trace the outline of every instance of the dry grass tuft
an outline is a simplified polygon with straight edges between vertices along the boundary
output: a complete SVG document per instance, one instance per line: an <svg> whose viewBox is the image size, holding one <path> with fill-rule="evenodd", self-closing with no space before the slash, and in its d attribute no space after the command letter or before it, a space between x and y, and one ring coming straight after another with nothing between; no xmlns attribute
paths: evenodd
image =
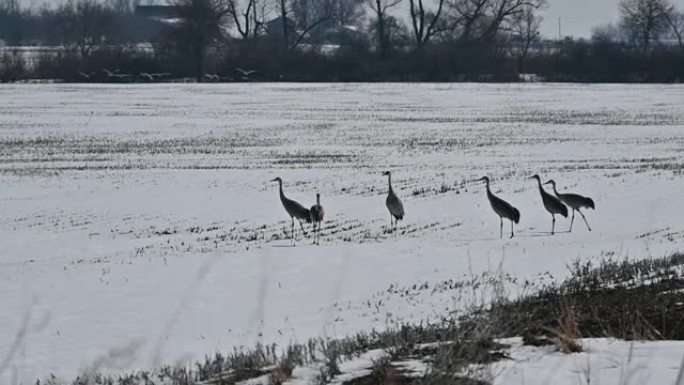
<svg viewBox="0 0 684 385"><path fill-rule="evenodd" d="M579 318L574 303L564 302L561 303L561 313L557 320L557 326L551 328L547 328L547 331L555 338L553 338L556 345L561 352L568 354L582 352L583 348L580 339L582 338L579 326Z"/></svg>

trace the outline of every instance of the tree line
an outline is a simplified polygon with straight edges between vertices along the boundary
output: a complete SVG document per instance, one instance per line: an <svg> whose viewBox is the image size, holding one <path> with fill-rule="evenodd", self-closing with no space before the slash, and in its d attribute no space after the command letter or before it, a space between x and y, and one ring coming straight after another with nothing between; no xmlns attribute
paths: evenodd
<svg viewBox="0 0 684 385"><path fill-rule="evenodd" d="M37 9L21 7L17 0L0 0L0 79L7 81L31 78L60 79L68 81L153 81L168 78L193 78L199 81L237 80L345 81L513 81L521 79L543 79L553 81L619 82L677 82L684 79L684 14L669 0L620 0L620 23L596 26L590 39L543 39L539 31L547 0L173 0L172 7L148 7L147 11L163 11L163 14L145 13L129 0L68 0L60 4ZM27 46L53 47L53 50L30 50Z"/></svg>

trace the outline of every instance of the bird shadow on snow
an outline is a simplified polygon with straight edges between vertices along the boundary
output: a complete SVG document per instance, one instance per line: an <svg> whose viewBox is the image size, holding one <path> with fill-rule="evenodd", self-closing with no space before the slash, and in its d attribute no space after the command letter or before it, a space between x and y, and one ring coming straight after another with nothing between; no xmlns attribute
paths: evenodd
<svg viewBox="0 0 684 385"><path fill-rule="evenodd" d="M516 237L524 237L528 238L535 237L547 237L552 236L551 232L547 231L532 231L534 232L516 234ZM568 233L571 231L567 230L563 230L565 231L555 231L555 234Z"/></svg>
<svg viewBox="0 0 684 385"><path fill-rule="evenodd" d="M490 237L474 238L467 238L469 239L461 238L452 238L451 240L459 242L488 242L504 240L514 240L517 238L529 238L544 237L548 237L552 236L550 232L546 232L538 231L539 232L520 233L516 233L514 237L512 238L508 235L505 234L503 238L498 237L494 236ZM556 231L555 234L564 233L570 233L570 231Z"/></svg>

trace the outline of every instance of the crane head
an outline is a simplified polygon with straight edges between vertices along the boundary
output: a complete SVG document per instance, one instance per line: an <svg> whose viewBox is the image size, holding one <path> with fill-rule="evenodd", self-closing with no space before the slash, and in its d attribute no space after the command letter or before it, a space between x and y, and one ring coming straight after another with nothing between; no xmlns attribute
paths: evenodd
<svg viewBox="0 0 684 385"><path fill-rule="evenodd" d="M548 181L544 183L544 185L549 184L551 184L555 189L556 185L554 180L548 180Z"/></svg>
<svg viewBox="0 0 684 385"><path fill-rule="evenodd" d="M277 182L282 183L282 179L279 177L277 177L272 180L270 181L273 182Z"/></svg>
<svg viewBox="0 0 684 385"><path fill-rule="evenodd" d="M389 171L385 171L381 174L386 176L391 175L391 172Z"/></svg>
<svg viewBox="0 0 684 385"><path fill-rule="evenodd" d="M476 181L480 182L478 181L483 181L489 183L489 178L486 176L484 176L482 177Z"/></svg>
<svg viewBox="0 0 684 385"><path fill-rule="evenodd" d="M538 174L536 174L532 176L531 179L535 179L539 181L540 183L540 178Z"/></svg>

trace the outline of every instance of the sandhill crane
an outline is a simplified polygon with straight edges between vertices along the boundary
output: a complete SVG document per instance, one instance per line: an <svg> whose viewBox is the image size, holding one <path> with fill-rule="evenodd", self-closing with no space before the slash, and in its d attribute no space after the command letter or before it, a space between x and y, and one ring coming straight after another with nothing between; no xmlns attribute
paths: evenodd
<svg viewBox="0 0 684 385"><path fill-rule="evenodd" d="M155 77L150 74L146 72L143 72L139 74L138 77L139 78L145 81L152 82L156 79L153 78Z"/></svg>
<svg viewBox="0 0 684 385"><path fill-rule="evenodd" d="M486 182L487 196L492 208L500 218L500 238L502 238L503 226L503 218L505 217L511 221L511 239L514 235L513 228L513 223L519 223L520 217L520 211L507 202L493 194L490 189L490 182L489 177L485 176L477 180Z"/></svg>
<svg viewBox="0 0 684 385"><path fill-rule="evenodd" d="M258 70L245 70L241 68L235 68L235 71L240 74L241 79L244 81L248 81L250 78L250 76L259 72Z"/></svg>
<svg viewBox="0 0 684 385"><path fill-rule="evenodd" d="M543 204L546 209L552 216L552 226L551 235L553 235L555 231L555 215L559 214L567 217L568 213L567 208L558 198L548 193L543 189L539 175L535 174L530 178L537 180L540 193L542 197Z"/></svg>
<svg viewBox="0 0 684 385"><path fill-rule="evenodd" d="M581 211L581 208L588 208L595 209L594 201L591 198L582 196L577 194L567 193L562 194L557 192L556 188L556 184L554 180L550 180L543 184L551 184L554 192L557 197L564 203L572 209L572 217L570 226L569 231L571 231L573 226L575 211L579 212L588 228L589 232L591 229L585 217Z"/></svg>
<svg viewBox="0 0 684 385"><path fill-rule="evenodd" d="M320 193L316 193L316 204L312 206L310 210L311 220L313 222L314 244L320 244L320 235L321 223L324 218L324 210L320 202ZM318 231L316 230L318 226Z"/></svg>
<svg viewBox="0 0 684 385"><path fill-rule="evenodd" d="M291 233L291 238L294 243L294 229L295 231L294 222L295 217L299 221L300 227L306 236L306 233L301 220L305 220L307 223L311 223L311 218L310 211L303 206L299 203L293 200L289 199L284 195L282 185L282 179L279 177L277 177L271 181L279 183L279 189L280 199L283 206L291 218L292 222Z"/></svg>
<svg viewBox="0 0 684 385"><path fill-rule="evenodd" d="M391 171L386 171L382 174L388 176L388 185L389 183L388 195L386 199L386 205L390 213L390 228L392 232L396 229L398 219L399 220L403 220L404 214L404 209L402 201L397 196L394 192L392 188L391 181Z"/></svg>
<svg viewBox="0 0 684 385"><path fill-rule="evenodd" d="M118 69L113 72L106 69L101 70L103 71L109 80L122 81L120 82L128 81L131 79L131 75L119 73Z"/></svg>

